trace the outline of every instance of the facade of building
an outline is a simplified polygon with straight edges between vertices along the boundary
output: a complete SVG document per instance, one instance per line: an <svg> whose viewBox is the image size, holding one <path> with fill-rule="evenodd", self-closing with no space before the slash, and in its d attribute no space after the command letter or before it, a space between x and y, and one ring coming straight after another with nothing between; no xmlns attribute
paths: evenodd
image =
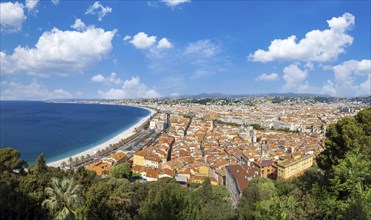
<svg viewBox="0 0 371 220"><path fill-rule="evenodd" d="M277 163L278 172L277 173L277 179L288 179L299 175L310 168L313 164L313 155L303 154L299 152L292 154L282 157L280 157L280 159Z"/></svg>
<svg viewBox="0 0 371 220"><path fill-rule="evenodd" d="M276 179L277 173L277 166L275 165L273 160L265 160L261 161L256 161L253 163L259 170L259 176L262 177L274 179Z"/></svg>
<svg viewBox="0 0 371 220"><path fill-rule="evenodd" d="M199 172L200 174L205 176L209 176L209 167L205 165L201 165L203 166L199 166Z"/></svg>
<svg viewBox="0 0 371 220"><path fill-rule="evenodd" d="M144 166L149 167L160 169L162 168L162 162L161 158L157 155L152 153L149 153L144 156Z"/></svg>
<svg viewBox="0 0 371 220"><path fill-rule="evenodd" d="M133 165L144 166L144 156L146 155L146 151L144 150L140 150L142 151L136 152L133 156Z"/></svg>

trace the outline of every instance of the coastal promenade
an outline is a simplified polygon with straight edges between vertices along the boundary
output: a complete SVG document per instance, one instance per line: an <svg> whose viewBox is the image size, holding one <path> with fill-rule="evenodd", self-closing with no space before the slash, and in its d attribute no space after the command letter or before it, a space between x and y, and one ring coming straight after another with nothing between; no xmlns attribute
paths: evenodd
<svg viewBox="0 0 371 220"><path fill-rule="evenodd" d="M144 108L150 111L150 115L147 116L143 118L138 122L128 129L127 129L114 137L102 143L88 149L76 154L67 157L56 161L51 162L47 164L48 166L57 167L62 167L63 164L69 164L71 161L70 157L72 159L91 156L96 156L97 153L103 150L108 148L111 145L117 144L118 143L122 140L128 139L132 136L139 132L140 128L143 128L144 125L149 122L150 118L157 112L155 110L142 106L134 106L140 108ZM106 103L101 103L104 104Z"/></svg>

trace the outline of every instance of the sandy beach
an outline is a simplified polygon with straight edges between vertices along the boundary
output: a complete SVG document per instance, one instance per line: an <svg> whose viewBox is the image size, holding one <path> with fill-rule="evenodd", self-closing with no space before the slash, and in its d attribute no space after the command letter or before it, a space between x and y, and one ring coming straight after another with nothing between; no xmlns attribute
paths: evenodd
<svg viewBox="0 0 371 220"><path fill-rule="evenodd" d="M57 167L61 167L61 165L63 161L69 164L69 159L70 157L74 158L83 156L87 156L88 154L92 156L95 155L98 150L104 149L110 145L110 144L114 144L119 142L122 139L129 137L135 133L135 128L139 127L140 126L154 114L155 114L155 111L149 108L138 106L133 106L136 107L143 108L148 110L150 111L150 115L142 119L137 123L128 129L119 134L112 138L102 143L91 148L81 152L59 160L51 162L47 164L48 166Z"/></svg>

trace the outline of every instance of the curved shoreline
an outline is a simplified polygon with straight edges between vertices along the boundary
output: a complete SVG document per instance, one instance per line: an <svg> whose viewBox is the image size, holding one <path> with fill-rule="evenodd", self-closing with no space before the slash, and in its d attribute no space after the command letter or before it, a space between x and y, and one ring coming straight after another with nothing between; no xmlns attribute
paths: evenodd
<svg viewBox="0 0 371 220"><path fill-rule="evenodd" d="M69 158L73 158L90 155L91 156L95 155L98 150L100 150L104 149L110 145L110 144L114 144L119 142L122 138L123 139L127 138L131 136L135 133L135 128L139 127L145 123L151 116L155 114L155 110L146 107L140 106L132 106L144 109L151 111L149 115L143 118L138 122L129 128L125 130L119 134L108 140L102 143L92 147L79 153L74 154L64 158L51 162L47 163L47 166L57 167L61 167L61 164L64 162L69 163ZM130 106L132 105L127 105Z"/></svg>

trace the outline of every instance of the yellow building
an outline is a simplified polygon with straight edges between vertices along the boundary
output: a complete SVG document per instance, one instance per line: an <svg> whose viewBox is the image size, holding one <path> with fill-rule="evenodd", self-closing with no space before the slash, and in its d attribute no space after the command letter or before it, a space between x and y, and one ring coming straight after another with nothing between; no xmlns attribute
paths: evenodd
<svg viewBox="0 0 371 220"><path fill-rule="evenodd" d="M208 166L203 165L199 167L199 174L203 175L208 177L209 175L209 170Z"/></svg>
<svg viewBox="0 0 371 220"><path fill-rule="evenodd" d="M144 156L146 155L146 151L144 150L142 150L138 152L133 155L133 165L145 166L144 165Z"/></svg>
<svg viewBox="0 0 371 220"><path fill-rule="evenodd" d="M278 170L277 175L277 179L287 179L300 175L310 168L313 164L313 156L311 155L304 155L299 152L293 154L282 157L280 157L280 159L277 163Z"/></svg>

